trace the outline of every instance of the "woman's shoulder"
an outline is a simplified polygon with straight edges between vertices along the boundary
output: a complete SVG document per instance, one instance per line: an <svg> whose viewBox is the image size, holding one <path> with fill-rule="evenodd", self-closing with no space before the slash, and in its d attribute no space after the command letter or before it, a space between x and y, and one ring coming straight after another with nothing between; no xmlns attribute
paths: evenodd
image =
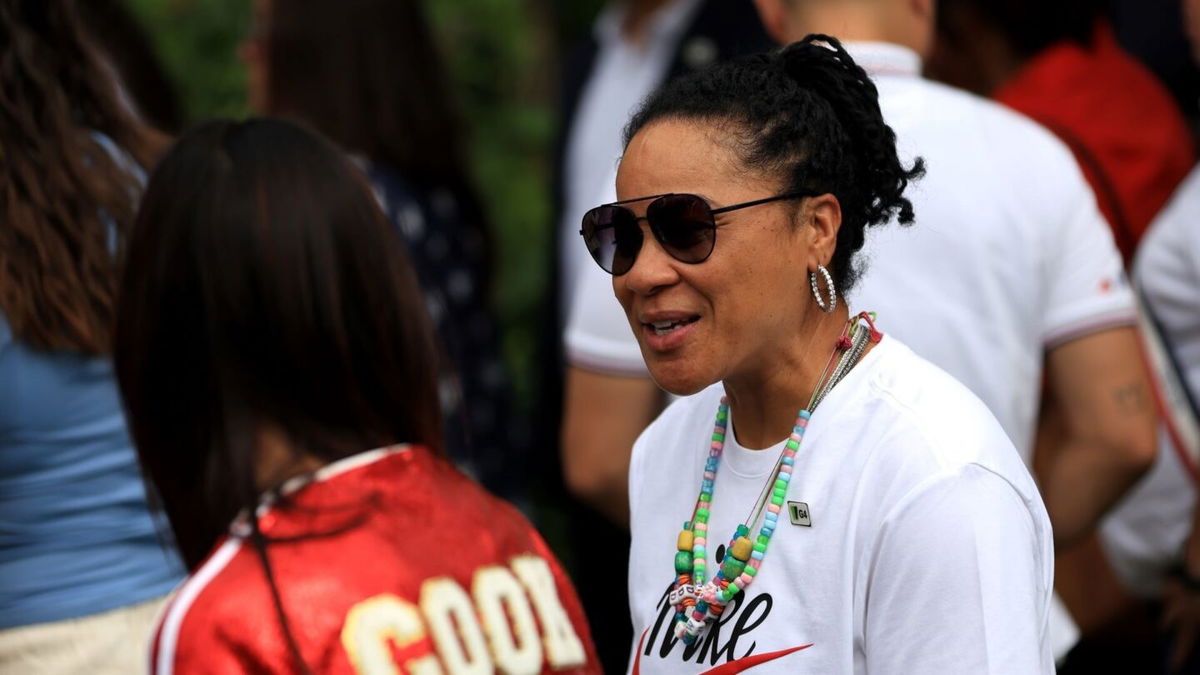
<svg viewBox="0 0 1200 675"><path fill-rule="evenodd" d="M337 633L352 607L383 592L416 604L430 582L448 578L467 590L476 572L507 567L513 559L540 558L558 575L557 563L531 523L513 506L490 494L433 452L415 445L367 451L325 466L287 498L259 511L258 524L266 543L272 574L264 575L263 558L251 540L244 519L234 524L230 533L180 587L160 620L155 646L161 660L183 671L187 664L199 664L216 650L225 658L230 648L253 664L268 663L287 652L281 635L259 629L278 622L272 584L284 603L294 630L319 641Z"/></svg>
<svg viewBox="0 0 1200 675"><path fill-rule="evenodd" d="M1006 473L1027 474L1016 448L986 405L969 389L944 371L915 353L896 338L888 336L876 349L877 357L857 398L858 415L864 415L863 423L879 432L879 440L902 456L927 456L934 470L951 470L970 464L984 464Z"/></svg>
<svg viewBox="0 0 1200 675"><path fill-rule="evenodd" d="M435 522L451 522L468 514L487 513L493 533L518 533L522 535L533 532L533 528L516 507L490 493L476 481L462 472L440 453L421 445L399 445L361 453L328 465L317 472L316 479L326 485L299 494L296 502L302 507L328 508L332 510L365 494L377 494L379 499L368 501L371 518L388 521L390 527L406 527L410 525L419 530ZM308 508L296 509L294 516L304 528L313 525L307 518Z"/></svg>
<svg viewBox="0 0 1200 675"><path fill-rule="evenodd" d="M260 671L276 668L288 658L288 643L279 627L275 592L287 615L294 639L310 665L329 662L313 661L346 650L346 635L361 624L353 619L375 606L419 608L431 595L468 597L485 577L525 591L511 602L530 603L531 611L562 611L582 639L587 633L569 580L545 542L517 509L490 494L429 450L417 446L379 449L334 462L297 491L289 509L272 507L259 514L259 526L268 540L269 555L262 556L239 526L182 585L159 622L153 649L159 671L213 671ZM289 528L300 522L307 527L301 534ZM271 575L264 574L264 557L270 561Z"/></svg>
<svg viewBox="0 0 1200 675"><path fill-rule="evenodd" d="M268 586L255 558L253 549L241 538L230 536L222 540L203 563L179 585L159 614L151 645L151 673L187 672L192 668L200 668L210 656L216 664L225 657L225 636L255 636L254 625L272 625L278 619L264 610L272 607Z"/></svg>
<svg viewBox="0 0 1200 675"><path fill-rule="evenodd" d="M1009 492L1037 516L1041 509L1037 487L1017 450L986 406L968 389L939 368L917 355L895 338L887 337L869 356L873 359L855 381L848 377L840 386L851 385L852 391L842 393L837 414L826 418L819 442L826 447L836 446L843 453L837 471L857 473L859 484L881 508L879 515L897 505L980 479ZM820 410L812 421L818 424ZM810 436L816 429L810 424Z"/></svg>
<svg viewBox="0 0 1200 675"><path fill-rule="evenodd" d="M874 389L910 406L915 414L929 413L931 404L945 411L953 410L983 413L987 412L986 406L964 385L941 368L919 355L895 336L885 335L874 351L880 357L870 370L870 384Z"/></svg>
<svg viewBox="0 0 1200 675"><path fill-rule="evenodd" d="M386 164L367 160L359 157L352 157L352 161L360 166L381 199L388 203L394 200L402 202L418 202L418 193L415 188L404 176L400 171Z"/></svg>
<svg viewBox="0 0 1200 675"><path fill-rule="evenodd" d="M487 238L479 224L479 214L474 208L470 193L459 186L441 182L423 183L390 166L373 162L360 161L378 202L386 216L402 236L422 287L427 293L436 292L439 304L479 306L487 289ZM445 328L441 310L430 309L440 328Z"/></svg>
<svg viewBox="0 0 1200 675"><path fill-rule="evenodd" d="M438 221L439 227L457 223L462 219L461 206L462 196L450 186L439 183L428 184L412 180L410 176L390 165L364 160L358 160L374 190L385 212L394 220L398 217L414 217L417 210L422 218Z"/></svg>

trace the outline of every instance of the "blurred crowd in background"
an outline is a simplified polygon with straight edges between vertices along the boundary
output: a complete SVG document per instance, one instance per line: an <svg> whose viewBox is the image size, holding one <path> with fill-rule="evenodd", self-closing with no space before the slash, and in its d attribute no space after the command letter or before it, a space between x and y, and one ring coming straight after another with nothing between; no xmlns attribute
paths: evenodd
<svg viewBox="0 0 1200 675"><path fill-rule="evenodd" d="M337 2L266 0L94 0L80 3L83 26L105 61L78 74L82 78L115 77L121 93L119 105L148 127L145 136L109 139L147 168L151 150L208 118L256 114L298 119L346 150L365 171L376 197L406 244L437 339L437 388L450 460L494 494L516 505L538 527L577 585L605 671L623 671L634 639L622 584L629 547L624 465L610 466L575 448L604 435L563 426L566 416L620 411L643 428L667 401L655 388L601 405L565 387L568 360L562 336L578 306L580 274L595 267L577 234L581 215L610 191L623 128L640 101L667 79L726 59L771 48L774 42L751 0L409 0ZM53 318L38 307L69 291L20 289L54 277L44 269L28 271L13 261L38 250L40 238L13 225L20 212L6 195L0 209L0 359L0 672L4 670L4 632L156 601L177 583L183 568L138 551L159 544L123 434L116 392L77 374L109 358L108 341L87 339L112 308L111 288L92 299L96 315ZM1171 202L1195 166L1200 128L1200 38L1200 18L1187 0L937 0L937 26L925 75L1009 106L1045 126L1070 148L1091 185L1127 266L1133 266L1139 243L1166 208L1200 228L1198 201ZM1152 561L1161 574L1145 587L1131 587L1093 535L1059 554L1069 570L1058 590L1078 627L1078 645L1059 662L1063 673L1116 668L1124 672L1155 672L1165 660L1161 626L1166 572L1183 559L1173 554ZM37 144L28 134L40 125L12 82L22 56L8 16L0 16L1 130L5 143ZM1175 357L1185 396L1200 365L1196 351L1173 351L1167 334L1167 360ZM56 426L51 403L82 395L92 410ZM1169 623L1188 645L1200 631L1199 594L1188 619ZM593 365L582 357L569 361L576 368L616 378L642 375ZM1192 523L1180 522L1170 545L1183 551ZM1185 477L1195 470L1187 455L1166 470ZM97 419L110 426L99 436L78 440ZM1195 594L1200 577L1184 574L1185 593ZM1200 296L1198 277L1182 293ZM31 386L29 365L36 362L40 379ZM91 465L103 455L111 473Z"/></svg>

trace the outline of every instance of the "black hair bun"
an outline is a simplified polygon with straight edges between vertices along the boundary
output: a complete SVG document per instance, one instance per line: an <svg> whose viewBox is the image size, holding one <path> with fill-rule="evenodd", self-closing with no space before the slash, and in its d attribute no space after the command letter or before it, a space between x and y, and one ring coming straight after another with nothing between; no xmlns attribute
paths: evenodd
<svg viewBox="0 0 1200 675"><path fill-rule="evenodd" d="M902 196L907 183L924 174L923 160L918 158L911 169L906 170L901 166L895 151L895 133L885 122L878 101L878 90L867 72L856 63L837 38L823 34L810 34L801 40L781 48L779 57L785 71L799 85L809 89L829 102L835 115L855 146L856 178L870 194L864 213L866 226L881 224L894 216L903 224L911 224L915 215L910 201Z"/></svg>
<svg viewBox="0 0 1200 675"><path fill-rule="evenodd" d="M847 81L866 86L869 91L877 96L874 85L865 71L857 65L838 39L824 34L810 34L801 40L782 47L777 55L785 72L803 86L815 84L814 80L822 80L840 76Z"/></svg>

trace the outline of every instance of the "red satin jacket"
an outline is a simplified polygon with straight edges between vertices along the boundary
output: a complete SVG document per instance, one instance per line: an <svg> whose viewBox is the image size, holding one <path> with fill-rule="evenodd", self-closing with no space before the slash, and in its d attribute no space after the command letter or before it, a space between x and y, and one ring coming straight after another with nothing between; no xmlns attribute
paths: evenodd
<svg viewBox="0 0 1200 675"><path fill-rule="evenodd" d="M400 446L362 453L323 467L313 478L283 488L284 497L258 510L259 527L267 538L270 569L295 647L311 673L600 673L585 617L572 585L541 538L513 507L495 498L422 447ZM151 647L151 673L288 673L298 671L259 554L247 539L249 526L242 520L180 588L160 618Z"/></svg>

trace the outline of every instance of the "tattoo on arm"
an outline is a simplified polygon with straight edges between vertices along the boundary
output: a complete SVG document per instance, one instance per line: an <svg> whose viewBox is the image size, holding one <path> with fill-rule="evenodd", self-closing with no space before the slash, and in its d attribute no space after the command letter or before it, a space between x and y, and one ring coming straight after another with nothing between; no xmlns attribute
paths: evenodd
<svg viewBox="0 0 1200 675"><path fill-rule="evenodd" d="M1143 384L1139 382L1134 382L1119 388L1113 393L1114 399L1121 411L1126 414L1135 413L1142 413L1150 409L1149 397Z"/></svg>

